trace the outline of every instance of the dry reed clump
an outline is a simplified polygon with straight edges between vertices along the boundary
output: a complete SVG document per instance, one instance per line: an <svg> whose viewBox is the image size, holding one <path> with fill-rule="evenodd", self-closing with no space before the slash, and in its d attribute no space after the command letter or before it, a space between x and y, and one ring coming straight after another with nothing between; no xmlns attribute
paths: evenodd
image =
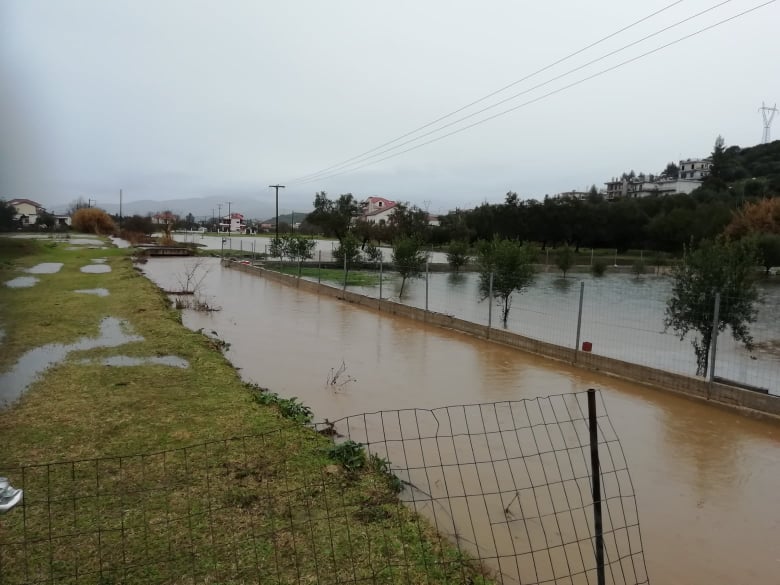
<svg viewBox="0 0 780 585"><path fill-rule="evenodd" d="M77 231L99 235L107 235L115 233L118 228L112 219L104 210L96 208L83 208L77 210L72 217L72 227Z"/></svg>

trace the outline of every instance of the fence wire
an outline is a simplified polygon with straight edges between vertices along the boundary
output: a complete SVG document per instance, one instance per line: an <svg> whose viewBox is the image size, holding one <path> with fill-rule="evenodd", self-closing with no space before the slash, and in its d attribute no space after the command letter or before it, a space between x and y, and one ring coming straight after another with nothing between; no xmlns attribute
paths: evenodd
<svg viewBox="0 0 780 585"><path fill-rule="evenodd" d="M433 410L404 410L376 412L345 418L327 425L340 439L362 443L371 455L389 461L390 471L400 479L404 487L401 497L413 510L429 519L438 533L446 535L462 553L477 559L502 584L597 584L586 394L572 394L529 400L447 407ZM648 584L634 491L623 452L599 394L598 439L601 462L602 504L604 508L604 534L607 584Z"/></svg>
<svg viewBox="0 0 780 585"><path fill-rule="evenodd" d="M673 329L665 327L665 311L671 292L671 281L666 277L654 275L614 275L598 278L578 274L563 278L557 273L540 273L534 284L522 293L512 293L506 329L530 338L568 348L577 348L580 284L584 282L579 342L588 342L594 354L694 377L697 372L697 360L692 341L701 342L702 333L691 329L682 341ZM750 348L735 340L729 327L719 333L717 359L713 369L716 380L759 392L780 395L780 323L776 316L780 308L780 295L775 287L767 283L759 288L761 302L756 305L757 319L748 325L755 344ZM400 279L394 271L384 273L383 298L433 312L450 315L475 323L502 329L500 299L495 297L490 318L489 301L482 298L478 288L478 274L432 272L406 282L402 299L399 297ZM699 315L690 314L695 321L711 322L715 306L702 307ZM348 287L351 291L378 298L378 285ZM723 297L724 306L732 300Z"/></svg>
<svg viewBox="0 0 780 585"><path fill-rule="evenodd" d="M0 518L0 584L243 583L511 583L596 584L587 425L582 394L503 403L365 414L317 426L322 436L311 433L302 446L300 430L283 430L146 454L43 464L0 470L25 496L22 504ZM607 583L633 585L647 582L635 501L625 458L601 403L598 423L602 473ZM349 465L347 438L364 445L361 470Z"/></svg>

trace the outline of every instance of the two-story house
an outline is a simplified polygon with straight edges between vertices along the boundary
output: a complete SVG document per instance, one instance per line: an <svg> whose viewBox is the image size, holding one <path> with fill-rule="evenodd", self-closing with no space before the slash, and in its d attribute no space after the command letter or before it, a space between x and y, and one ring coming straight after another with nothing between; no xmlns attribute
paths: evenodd
<svg viewBox="0 0 780 585"><path fill-rule="evenodd" d="M219 226L219 230L223 232L236 233L245 233L247 228L243 215L239 213L232 213L222 217Z"/></svg>
<svg viewBox="0 0 780 585"><path fill-rule="evenodd" d="M8 203L14 207L16 211L14 218L16 221L20 221L22 225L33 225L37 223L38 216L45 212L45 208L40 204L31 200L23 198L17 198L9 201Z"/></svg>
<svg viewBox="0 0 780 585"><path fill-rule="evenodd" d="M386 223L396 210L397 202L380 197L368 197L363 205L363 213L361 219L371 224L381 224Z"/></svg>

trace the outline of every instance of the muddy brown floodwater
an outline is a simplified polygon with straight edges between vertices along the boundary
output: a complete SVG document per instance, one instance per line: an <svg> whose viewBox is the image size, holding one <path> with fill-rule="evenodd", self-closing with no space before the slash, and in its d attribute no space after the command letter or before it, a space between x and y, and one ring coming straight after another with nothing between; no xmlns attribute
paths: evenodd
<svg viewBox="0 0 780 585"><path fill-rule="evenodd" d="M780 424L750 418L735 412L582 370L456 333L371 311L295 289L249 274L220 267L216 260L202 265L208 271L200 292L223 310L213 313L184 312L184 324L195 330L213 331L230 344L227 356L247 379L286 396L296 396L313 408L318 418L334 419L363 412L405 408L433 408L450 405L513 400L582 391L592 386L600 389L626 456L636 494L647 566L651 582L667 585L709 585L715 583L780 583L780 509L777 505L780 482ZM181 278L192 259L151 259L143 270L163 288L171 288ZM344 362L346 369L340 378L347 382L336 391L326 385L329 374Z"/></svg>

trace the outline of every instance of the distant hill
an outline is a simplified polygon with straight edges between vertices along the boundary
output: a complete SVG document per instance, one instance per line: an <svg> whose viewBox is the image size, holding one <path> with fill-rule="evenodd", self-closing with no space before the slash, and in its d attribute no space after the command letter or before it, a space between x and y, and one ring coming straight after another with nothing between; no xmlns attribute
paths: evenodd
<svg viewBox="0 0 780 585"><path fill-rule="evenodd" d="M289 214L281 214L279 217L279 223L286 223L290 224L302 222L307 215L312 212L308 211L302 212L296 211ZM267 219L262 220L260 223L275 223L275 216Z"/></svg>
<svg viewBox="0 0 780 585"><path fill-rule="evenodd" d="M122 212L124 216L153 214L168 210L182 217L192 213L199 220L218 215L219 204L223 215L228 214L228 207L224 197L202 197L181 199L125 201L122 207ZM231 198L231 211L243 214L248 219L254 219L268 217L274 212L274 202L262 202L249 198ZM118 195L111 200L98 199L97 206L112 214L117 214L119 210ZM46 206L54 209L67 209L69 203ZM310 211L300 212L296 211L295 216L301 218ZM288 216L280 216L281 221L290 221L283 218Z"/></svg>
<svg viewBox="0 0 780 585"><path fill-rule="evenodd" d="M733 183L753 179L761 179L765 184L766 192L780 194L780 139L767 144L763 144L745 148L734 146L726 148L723 174L723 178L726 182Z"/></svg>

